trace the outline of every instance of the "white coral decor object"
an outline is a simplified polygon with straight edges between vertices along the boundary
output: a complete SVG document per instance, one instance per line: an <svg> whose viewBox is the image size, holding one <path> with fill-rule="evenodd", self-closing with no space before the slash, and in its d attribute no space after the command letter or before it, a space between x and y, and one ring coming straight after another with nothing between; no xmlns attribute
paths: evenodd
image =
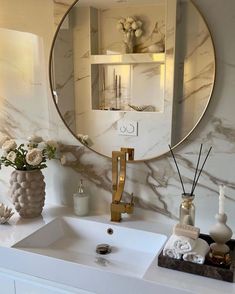
<svg viewBox="0 0 235 294"><path fill-rule="evenodd" d="M2 203L0 203L0 224L4 224L4 223L8 222L8 221L14 213L11 208L9 208Z"/></svg>

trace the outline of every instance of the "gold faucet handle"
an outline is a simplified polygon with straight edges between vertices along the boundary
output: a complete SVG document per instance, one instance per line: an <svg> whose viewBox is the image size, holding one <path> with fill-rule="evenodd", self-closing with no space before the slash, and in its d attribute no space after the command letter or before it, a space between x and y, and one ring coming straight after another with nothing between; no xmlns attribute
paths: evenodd
<svg viewBox="0 0 235 294"><path fill-rule="evenodd" d="M121 152L125 152L127 154L128 158L128 160L134 160L134 148L129 148L121 147Z"/></svg>

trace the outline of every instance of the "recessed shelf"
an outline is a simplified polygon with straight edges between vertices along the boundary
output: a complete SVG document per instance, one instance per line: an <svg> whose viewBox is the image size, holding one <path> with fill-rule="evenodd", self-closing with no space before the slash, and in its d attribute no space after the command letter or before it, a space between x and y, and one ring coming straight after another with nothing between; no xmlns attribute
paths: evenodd
<svg viewBox="0 0 235 294"><path fill-rule="evenodd" d="M132 54L125 54L105 55L91 55L90 58L90 63L93 64L126 64L147 63L155 63L164 64L165 62L165 53L134 53Z"/></svg>

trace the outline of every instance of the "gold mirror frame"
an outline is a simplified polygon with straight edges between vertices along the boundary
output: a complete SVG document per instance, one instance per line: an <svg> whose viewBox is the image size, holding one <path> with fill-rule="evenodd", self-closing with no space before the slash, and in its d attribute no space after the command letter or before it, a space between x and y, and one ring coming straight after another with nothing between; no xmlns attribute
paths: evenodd
<svg viewBox="0 0 235 294"><path fill-rule="evenodd" d="M193 132L199 124L206 112L210 103L214 89L216 77L216 57L214 43L212 37L211 32L206 21L204 17L198 8L195 4L193 0L187 0L192 3L192 4L199 14L203 20L208 31L212 46L213 53L214 67L213 76L213 80L210 92L209 96L208 94L207 102L197 122L191 130L177 143L173 146L172 145L172 149L176 148L186 140ZM79 139L77 135L73 132L66 122L56 102L55 98L53 94L53 87L52 74L53 52L56 40L59 32L63 23L67 16L73 8L80 0L75 0L71 5L62 18L56 30L52 43L50 52L49 63L49 75L50 87L54 104L60 117L71 134L81 143L83 143ZM134 162L142 162L152 160L157 158L161 158L169 152L168 150L163 153L150 158L131 161ZM107 158L111 158L111 154L108 156L97 151L86 145L85 144L86 147L97 154L98 154Z"/></svg>

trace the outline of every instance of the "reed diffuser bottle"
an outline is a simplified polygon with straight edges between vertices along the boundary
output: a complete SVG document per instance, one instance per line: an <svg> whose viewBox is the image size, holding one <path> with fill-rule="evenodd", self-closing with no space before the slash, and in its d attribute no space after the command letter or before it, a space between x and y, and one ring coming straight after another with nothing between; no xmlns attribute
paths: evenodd
<svg viewBox="0 0 235 294"><path fill-rule="evenodd" d="M180 205L180 224L185 224L189 225L194 226L195 222L195 206L193 202L194 198L194 195L192 195L189 193L183 193L182 196L182 201Z"/></svg>
<svg viewBox="0 0 235 294"><path fill-rule="evenodd" d="M193 181L191 191L190 193L186 193L185 189L181 175L175 156L172 150L170 144L169 147L170 151L174 160L180 180L183 191L182 196L182 201L180 205L180 210L179 214L180 224L184 224L194 226L195 224L195 206L193 202L194 198L194 191L196 187L201 174L212 147L211 146L209 150L202 165L200 171L199 169L199 165L201 156L202 148L202 144L201 144L198 158L196 167Z"/></svg>

